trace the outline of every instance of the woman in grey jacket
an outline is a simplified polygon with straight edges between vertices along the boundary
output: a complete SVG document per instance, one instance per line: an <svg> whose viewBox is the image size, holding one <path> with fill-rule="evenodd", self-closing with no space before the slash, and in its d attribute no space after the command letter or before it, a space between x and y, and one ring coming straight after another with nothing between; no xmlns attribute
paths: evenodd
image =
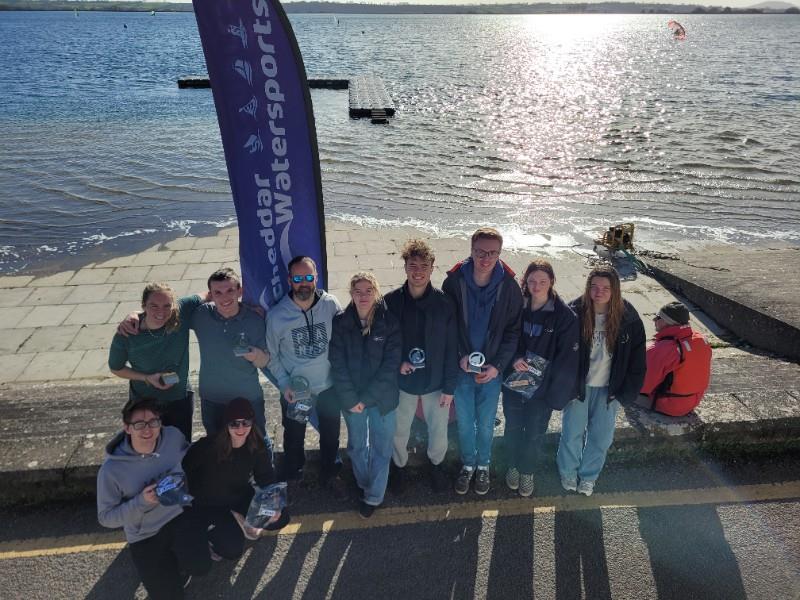
<svg viewBox="0 0 800 600"><path fill-rule="evenodd" d="M211 559L202 528L196 525L181 506L165 506L161 504L155 490L157 482L169 474L184 474L180 463L189 445L182 433L175 427L162 427L160 416L154 400L135 399L128 402L123 410L123 429L108 444L104 461L99 471L97 481L97 498L98 520L104 527L124 529L134 563L150 598L157 599L183 599L183 589L192 575L205 575L211 567Z"/></svg>

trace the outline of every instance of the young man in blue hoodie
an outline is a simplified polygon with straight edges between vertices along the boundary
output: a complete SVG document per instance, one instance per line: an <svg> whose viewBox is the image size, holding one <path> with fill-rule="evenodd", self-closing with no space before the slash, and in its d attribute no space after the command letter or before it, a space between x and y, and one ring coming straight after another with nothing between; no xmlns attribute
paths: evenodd
<svg viewBox="0 0 800 600"><path fill-rule="evenodd" d="M192 575L205 575L211 568L211 559L204 531L181 506L166 506L161 504L155 490L157 482L169 474L183 474L181 462L188 447L187 441L176 427L162 426L155 399L132 399L123 410L123 429L106 446L106 456L97 476L97 502L98 520L104 527L124 529L134 563L150 598L171 600L183 598L183 589Z"/></svg>
<svg viewBox="0 0 800 600"><path fill-rule="evenodd" d="M455 303L458 328L458 350L460 373L455 393L455 399L462 467L455 484L456 493L466 494L474 476L476 493L482 495L488 493L490 486L489 470L494 423L501 386L501 375L514 357L520 333L523 301L520 287L514 279L514 272L499 259L502 248L502 236L497 230L487 227L476 230L471 239L471 256L453 267L448 273L442 288Z"/></svg>

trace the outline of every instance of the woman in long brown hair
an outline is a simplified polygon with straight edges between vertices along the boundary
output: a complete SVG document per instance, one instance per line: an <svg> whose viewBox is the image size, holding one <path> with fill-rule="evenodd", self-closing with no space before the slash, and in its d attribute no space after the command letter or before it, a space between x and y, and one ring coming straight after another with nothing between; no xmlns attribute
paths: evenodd
<svg viewBox="0 0 800 600"><path fill-rule="evenodd" d="M564 489L590 496L601 471L614 436L615 419L621 403L630 403L636 398L643 382L645 373L645 350L646 338L643 324L635 308L622 298L620 280L616 270L609 265L595 268L588 274L584 294L569 305L579 317L580 336L577 397L563 409L562 430L557 457L557 463Z"/></svg>
<svg viewBox="0 0 800 600"><path fill-rule="evenodd" d="M237 560L244 550L244 538L256 539L260 532L246 525L243 520L255 491L250 482L252 478L256 485L263 487L275 482L275 476L270 453L256 424L253 407L247 399L237 397L225 407L224 416L225 427L214 436L201 438L191 446L183 461L183 465L190 491L194 498L191 510L193 516L207 534L211 556L215 560L222 558ZM282 527L290 520L286 510L273 517L267 529L277 529Z"/></svg>

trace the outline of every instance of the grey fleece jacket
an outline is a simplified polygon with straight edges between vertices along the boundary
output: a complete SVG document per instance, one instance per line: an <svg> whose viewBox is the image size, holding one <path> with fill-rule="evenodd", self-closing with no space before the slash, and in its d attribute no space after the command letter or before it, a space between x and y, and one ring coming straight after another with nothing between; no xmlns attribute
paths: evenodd
<svg viewBox="0 0 800 600"><path fill-rule="evenodd" d="M112 528L123 527L127 542L134 543L152 537L167 523L184 511L182 506L148 506L145 502L142 493L143 488L158 481L167 474L183 473L181 462L189 446L179 429L168 426L162 428L154 453L145 455L139 454L133 449L125 432L121 430L106 446L106 456L97 476L97 498L98 522L105 527Z"/></svg>
<svg viewBox="0 0 800 600"><path fill-rule="evenodd" d="M328 349L332 331L332 320L342 309L336 297L322 290L317 290L315 302L308 311L303 311L287 294L268 312L266 318L266 334L267 348L271 356L268 368L277 380L279 390L282 391L288 386L291 376L303 376L308 380L313 394L318 394L331 387L330 366L328 358Z"/></svg>

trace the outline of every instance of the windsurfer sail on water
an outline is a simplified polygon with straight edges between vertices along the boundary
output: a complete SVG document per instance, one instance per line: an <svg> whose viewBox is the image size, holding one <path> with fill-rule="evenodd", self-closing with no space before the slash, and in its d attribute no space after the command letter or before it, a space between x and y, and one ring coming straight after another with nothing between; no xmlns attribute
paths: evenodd
<svg viewBox="0 0 800 600"><path fill-rule="evenodd" d="M684 40L686 36L686 31L684 27L678 22L674 20L669 20L667 26L672 30L674 39Z"/></svg>

